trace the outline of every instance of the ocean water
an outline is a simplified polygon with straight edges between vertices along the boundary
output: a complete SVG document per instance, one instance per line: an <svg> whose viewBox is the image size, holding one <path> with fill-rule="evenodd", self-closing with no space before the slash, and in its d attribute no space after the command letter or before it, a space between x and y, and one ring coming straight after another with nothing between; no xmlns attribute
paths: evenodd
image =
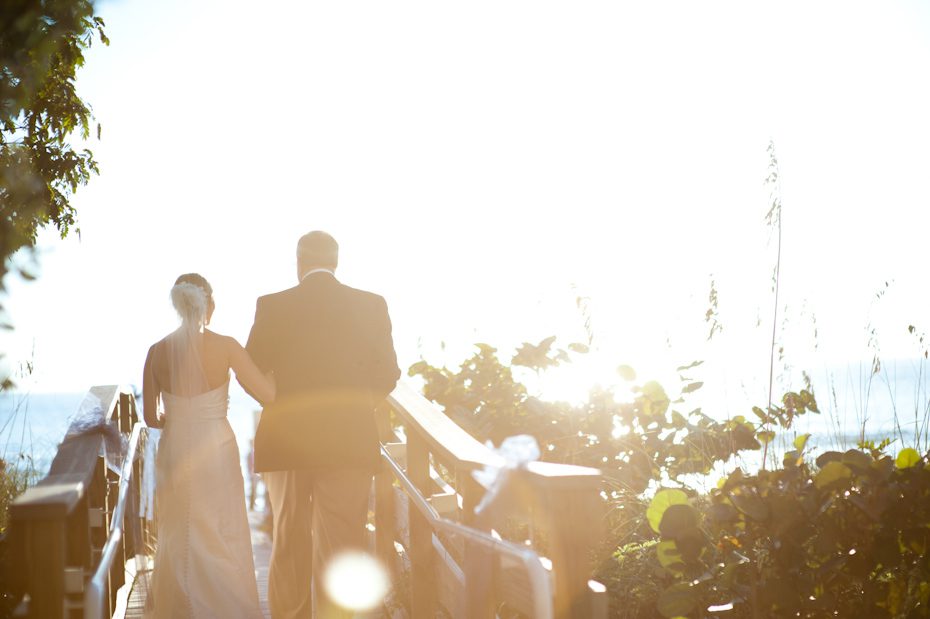
<svg viewBox="0 0 930 619"><path fill-rule="evenodd" d="M916 359L884 364L880 373L872 375L870 366L856 363L810 374L821 413L808 415L797 419L791 431L780 433L773 446L779 452L790 448L795 435L810 433L809 448L816 452L855 447L860 438L878 440L889 438L895 441L887 450L892 454L904 447L916 447L923 452L927 451L927 422L930 417L930 378L927 371L930 363ZM56 393L0 393L0 458L13 465L19 462L31 461L40 474L45 474L67 429L85 394L81 392ZM699 404L707 414L719 419L740 414L755 422L750 404L765 405L761 398L716 390L720 383L708 375L704 389L689 395L688 406L678 406L682 410L689 410ZM233 381L230 390L230 405L228 417L237 439L244 474L248 483L248 461L260 406ZM749 452L742 459L747 468L758 468L759 454Z"/></svg>
<svg viewBox="0 0 930 619"><path fill-rule="evenodd" d="M904 360L884 362L878 373L873 373L870 363L855 363L827 368L819 372L811 372L810 377L820 413L806 415L798 419L792 433L811 433L811 444L819 450L852 448L860 439L879 441L885 438L894 440L888 451L893 453L904 447L914 447L926 452L930 417L930 362L924 359ZM748 410L744 414L755 421L754 416ZM801 386L796 384L792 390L800 390Z"/></svg>
<svg viewBox="0 0 930 619"><path fill-rule="evenodd" d="M0 393L0 457L12 466L32 462L41 477L46 474L61 442L84 397L86 392L36 393L6 393ZM230 388L230 404L228 418L235 434L239 448L244 475L248 469L248 457L260 406L233 381ZM141 419L141 401L137 403Z"/></svg>
<svg viewBox="0 0 930 619"><path fill-rule="evenodd" d="M0 392L0 458L11 465L26 465L30 460L42 475L46 472L69 425L69 421L76 411L83 398L84 393L51 393L31 394Z"/></svg>

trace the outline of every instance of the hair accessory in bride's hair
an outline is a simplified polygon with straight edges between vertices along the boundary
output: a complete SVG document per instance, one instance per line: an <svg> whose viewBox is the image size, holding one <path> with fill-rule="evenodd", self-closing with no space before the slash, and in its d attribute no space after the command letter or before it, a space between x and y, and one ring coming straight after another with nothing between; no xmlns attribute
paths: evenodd
<svg viewBox="0 0 930 619"><path fill-rule="evenodd" d="M199 328L205 325L208 301L206 292L201 287L189 282L183 281L174 285L170 294L172 303L182 320L183 324Z"/></svg>

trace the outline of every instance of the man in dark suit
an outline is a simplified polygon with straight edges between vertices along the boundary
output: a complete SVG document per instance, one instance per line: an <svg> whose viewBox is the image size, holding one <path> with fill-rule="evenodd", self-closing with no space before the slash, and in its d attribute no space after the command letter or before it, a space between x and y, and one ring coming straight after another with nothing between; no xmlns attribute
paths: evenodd
<svg viewBox="0 0 930 619"><path fill-rule="evenodd" d="M369 489L379 458L379 444L373 410L393 389L400 374L393 345L388 310L383 297L343 285L334 276L338 260L338 245L331 235L316 230L300 238L297 249L298 287L258 298L255 320L246 348L262 371L273 373L278 387L276 401L264 409L256 432L254 460L255 471L262 472L273 510L274 535L269 575L269 602L273 619L308 618L314 605L318 617L338 616L319 584L328 559L341 550L364 549ZM310 582L315 576L315 596L311 601Z"/></svg>

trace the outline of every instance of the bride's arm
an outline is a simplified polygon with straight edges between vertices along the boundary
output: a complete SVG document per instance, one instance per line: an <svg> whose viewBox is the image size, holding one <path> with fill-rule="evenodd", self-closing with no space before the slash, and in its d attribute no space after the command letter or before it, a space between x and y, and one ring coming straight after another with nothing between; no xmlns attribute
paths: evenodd
<svg viewBox="0 0 930 619"><path fill-rule="evenodd" d="M263 404L271 403L275 399L276 387L272 373L263 374L254 362L249 354L235 339L230 337L229 342L230 352L229 356L230 366L235 373L238 381L247 392Z"/></svg>
<svg viewBox="0 0 930 619"><path fill-rule="evenodd" d="M143 414L146 425L152 428L160 428L162 425L157 417L157 404L160 391L155 375L153 366L155 346L153 345L149 350L144 364L143 377Z"/></svg>

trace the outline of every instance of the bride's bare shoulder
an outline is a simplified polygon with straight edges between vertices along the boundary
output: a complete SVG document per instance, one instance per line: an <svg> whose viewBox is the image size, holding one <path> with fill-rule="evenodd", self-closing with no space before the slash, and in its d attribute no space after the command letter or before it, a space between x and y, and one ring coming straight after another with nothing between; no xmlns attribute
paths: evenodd
<svg viewBox="0 0 930 619"><path fill-rule="evenodd" d="M210 344L227 349L241 347L237 340L230 336L224 335L204 328L204 334Z"/></svg>
<svg viewBox="0 0 930 619"><path fill-rule="evenodd" d="M168 334L162 338L151 345L148 352L149 355L154 355L164 348L168 338Z"/></svg>
<svg viewBox="0 0 930 619"><path fill-rule="evenodd" d="M167 363L166 354L166 346L168 335L155 342L149 347L146 358L146 366L151 368L155 375L162 376Z"/></svg>

